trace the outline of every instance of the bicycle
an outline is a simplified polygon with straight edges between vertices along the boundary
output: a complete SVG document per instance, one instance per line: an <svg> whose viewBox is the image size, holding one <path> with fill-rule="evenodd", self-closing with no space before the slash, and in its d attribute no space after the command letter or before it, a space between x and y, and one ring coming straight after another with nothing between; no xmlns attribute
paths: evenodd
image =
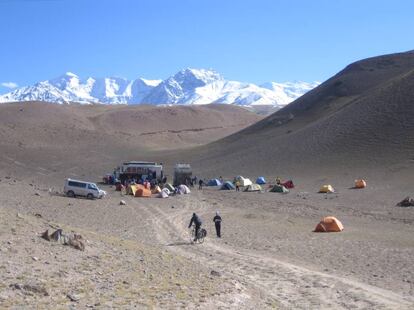
<svg viewBox="0 0 414 310"><path fill-rule="evenodd" d="M206 229L202 228L200 228L197 236L196 241L194 241L195 235L195 225L193 225L190 231L190 237L191 242L195 242L202 243L204 242L204 238L207 236L207 232Z"/></svg>

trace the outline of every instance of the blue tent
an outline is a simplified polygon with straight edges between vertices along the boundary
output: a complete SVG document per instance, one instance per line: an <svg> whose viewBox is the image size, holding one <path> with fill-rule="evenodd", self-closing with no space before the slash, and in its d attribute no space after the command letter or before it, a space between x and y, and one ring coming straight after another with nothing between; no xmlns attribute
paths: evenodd
<svg viewBox="0 0 414 310"><path fill-rule="evenodd" d="M207 185L210 186L220 186L221 184L221 182L217 179L213 179L209 180Z"/></svg>
<svg viewBox="0 0 414 310"><path fill-rule="evenodd" d="M264 177L258 177L256 181L256 184L266 184L266 181Z"/></svg>
<svg viewBox="0 0 414 310"><path fill-rule="evenodd" d="M221 190L234 190L235 188L235 186L229 181L225 181L227 182L224 182L221 188Z"/></svg>

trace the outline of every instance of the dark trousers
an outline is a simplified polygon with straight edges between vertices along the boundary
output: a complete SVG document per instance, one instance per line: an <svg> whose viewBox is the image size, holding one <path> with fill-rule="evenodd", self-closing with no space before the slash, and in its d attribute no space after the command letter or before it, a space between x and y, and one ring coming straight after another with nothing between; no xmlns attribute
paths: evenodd
<svg viewBox="0 0 414 310"><path fill-rule="evenodd" d="M199 231L201 227L201 225L197 225L196 223L195 228L195 236L194 240L195 242L198 238Z"/></svg>
<svg viewBox="0 0 414 310"><path fill-rule="evenodd" d="M215 222L215 225L217 237L221 238L221 223L219 222Z"/></svg>

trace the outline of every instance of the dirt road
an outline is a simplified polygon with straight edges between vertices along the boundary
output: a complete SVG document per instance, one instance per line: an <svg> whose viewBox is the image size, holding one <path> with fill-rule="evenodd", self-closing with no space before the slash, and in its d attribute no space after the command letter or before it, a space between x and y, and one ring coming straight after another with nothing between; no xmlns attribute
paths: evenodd
<svg viewBox="0 0 414 310"><path fill-rule="evenodd" d="M310 269L306 267L279 260L270 254L263 254L254 250L243 248L237 248L237 240L215 238L213 225L208 221L205 226L210 234L203 244L193 244L190 240L189 232L187 227L190 215L195 212L205 218L208 213L213 214L213 209L203 194L199 192L179 200L178 206L143 205L139 203L138 211L146 214L147 220L151 222L154 240L165 246L171 251L207 266L238 282L240 295L238 296L240 304L254 303L259 300L264 301L267 306L276 306L284 308L306 309L313 308L326 309L331 308L342 309L366 309L370 308L381 309L408 309L414 305L414 298L410 298L389 290L376 287L351 278L346 278L331 272L322 272Z"/></svg>

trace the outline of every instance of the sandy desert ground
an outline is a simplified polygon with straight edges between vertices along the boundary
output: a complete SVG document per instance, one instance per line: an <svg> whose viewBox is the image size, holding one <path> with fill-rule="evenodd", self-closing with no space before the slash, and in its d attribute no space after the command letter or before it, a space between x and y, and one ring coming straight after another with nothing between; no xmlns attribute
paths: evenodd
<svg viewBox="0 0 414 310"><path fill-rule="evenodd" d="M414 208L395 206L406 196L413 195L413 118L414 53L404 53L369 59L353 64L289 106L266 118L237 107L215 105L199 107L149 107L61 106L37 103L1 105L0 110L0 270L0 308L95 308L99 309L120 308L261 309L414 309ZM194 189L191 194L164 199L123 196L107 185L108 196L101 200L72 199L53 194L62 190L64 178L70 177L96 181L124 160L155 160L163 162L170 179L174 162L190 162L197 177L209 178L221 176L228 180L240 174L253 179L262 174L273 183L276 176L294 181L296 188L286 195L266 192L250 193L220 190L216 188ZM40 238L40 232L57 229L81 234L86 240L86 250L82 251ZM200 214L209 235L203 244L190 244L187 226L193 212ZM345 226L344 232L326 234L312 232L321 217L335 215ZM212 219L217 209L223 216L223 239L215 238ZM351 189L355 178L367 179L368 187L361 190ZM317 193L322 184L332 184L337 192L327 195ZM127 205L119 204L122 198Z"/></svg>
<svg viewBox="0 0 414 310"><path fill-rule="evenodd" d="M316 194L317 188L304 188L300 185L287 195L267 192L251 193L219 190L210 187L200 191L194 188L190 195L167 198L135 198L123 195L106 185L109 197L93 201L50 195L48 188L11 178L0 181L2 213L2 284L0 298L3 307L24 307L34 303L42 308L49 305L100 308L120 307L195 308L247 308L392 309L410 309L414 304L414 271L412 266L414 222L413 209L394 207L398 194L384 195L385 188L373 184L364 190L340 189L335 195ZM57 227L82 234L88 241L84 252L42 239L38 235L45 230ZM187 226L192 212L200 213L209 236L204 243L195 245L190 242ZM322 216L334 214L343 222L345 229L342 233L320 234L311 232ZM223 217L223 238L215 238L212 219L217 209ZM33 292L15 288L16 284L21 286L32 285L47 291ZM122 198L128 205L118 205Z"/></svg>

